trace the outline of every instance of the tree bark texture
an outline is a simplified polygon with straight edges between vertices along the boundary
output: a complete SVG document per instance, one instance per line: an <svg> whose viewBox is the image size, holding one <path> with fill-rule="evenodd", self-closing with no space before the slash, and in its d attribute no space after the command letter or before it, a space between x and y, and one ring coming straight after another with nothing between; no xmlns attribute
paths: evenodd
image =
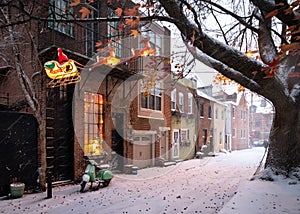
<svg viewBox="0 0 300 214"><path fill-rule="evenodd" d="M286 108L275 108L276 112L274 117L273 124L270 134L270 141L269 150L265 166L266 168L269 167L278 171L281 175L281 171L290 172L295 168L300 166L300 110L298 106L292 105L287 105Z"/></svg>

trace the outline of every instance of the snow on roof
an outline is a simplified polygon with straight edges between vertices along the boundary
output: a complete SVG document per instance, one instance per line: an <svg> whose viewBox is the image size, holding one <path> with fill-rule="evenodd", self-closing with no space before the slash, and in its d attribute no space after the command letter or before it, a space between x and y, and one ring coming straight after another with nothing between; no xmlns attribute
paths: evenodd
<svg viewBox="0 0 300 214"><path fill-rule="evenodd" d="M219 105L227 106L225 102L220 101L208 95L201 91L202 90L197 89L196 92L197 90L197 95L204 98L216 103L221 104Z"/></svg>

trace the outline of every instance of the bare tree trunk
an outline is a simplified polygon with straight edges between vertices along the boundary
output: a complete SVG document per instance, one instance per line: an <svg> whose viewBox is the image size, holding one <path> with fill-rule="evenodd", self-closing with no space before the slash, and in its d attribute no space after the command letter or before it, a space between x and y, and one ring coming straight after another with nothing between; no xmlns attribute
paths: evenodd
<svg viewBox="0 0 300 214"><path fill-rule="evenodd" d="M40 87L34 87L34 83L28 76L25 71L21 61L20 52L17 39L16 40L15 34L17 31L12 27L14 26L9 26L8 29L9 34L13 52L13 58L14 66L16 70L19 82L21 86L25 98L33 113L33 114L37 121L38 125L38 148L40 149L38 152L40 156L40 162L41 166L40 175L40 188L45 191L46 187L46 169L47 165L46 158L46 127L45 120L42 115L41 106L39 101L35 95L41 92L35 91ZM10 24L9 9L0 9L5 18L7 23Z"/></svg>
<svg viewBox="0 0 300 214"><path fill-rule="evenodd" d="M286 174L290 172L296 168L300 166L300 110L298 106L294 104L295 105L288 105L283 108L276 108L275 117L273 121L273 124L270 135L270 140L269 151L266 162L265 167L270 168L277 173L282 174Z"/></svg>
<svg viewBox="0 0 300 214"><path fill-rule="evenodd" d="M40 175L40 179L39 183L41 190L45 191L46 189L46 169L47 165L46 158L46 127L45 120L40 116L35 116L38 122L38 138L39 148L39 153L41 160L41 166Z"/></svg>

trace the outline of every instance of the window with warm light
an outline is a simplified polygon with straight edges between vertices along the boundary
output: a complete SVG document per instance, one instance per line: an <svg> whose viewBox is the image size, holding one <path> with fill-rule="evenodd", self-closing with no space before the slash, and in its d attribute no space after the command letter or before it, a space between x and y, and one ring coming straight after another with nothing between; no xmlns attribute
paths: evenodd
<svg viewBox="0 0 300 214"><path fill-rule="evenodd" d="M103 152L104 130L104 113L103 109L104 105L104 96L100 94L85 92L84 97L84 155L94 156L99 155Z"/></svg>

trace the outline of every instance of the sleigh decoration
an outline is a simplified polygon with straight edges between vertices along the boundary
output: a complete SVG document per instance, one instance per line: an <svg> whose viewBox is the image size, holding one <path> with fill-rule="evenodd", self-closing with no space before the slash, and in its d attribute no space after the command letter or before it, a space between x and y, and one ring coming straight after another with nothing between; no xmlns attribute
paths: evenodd
<svg viewBox="0 0 300 214"><path fill-rule="evenodd" d="M58 48L58 61L53 60L49 61L44 64L44 68L48 77L52 79L48 84L48 87L54 88L55 87L70 84L76 83L80 81L80 73L78 70L74 60L70 59L63 53L61 48Z"/></svg>

